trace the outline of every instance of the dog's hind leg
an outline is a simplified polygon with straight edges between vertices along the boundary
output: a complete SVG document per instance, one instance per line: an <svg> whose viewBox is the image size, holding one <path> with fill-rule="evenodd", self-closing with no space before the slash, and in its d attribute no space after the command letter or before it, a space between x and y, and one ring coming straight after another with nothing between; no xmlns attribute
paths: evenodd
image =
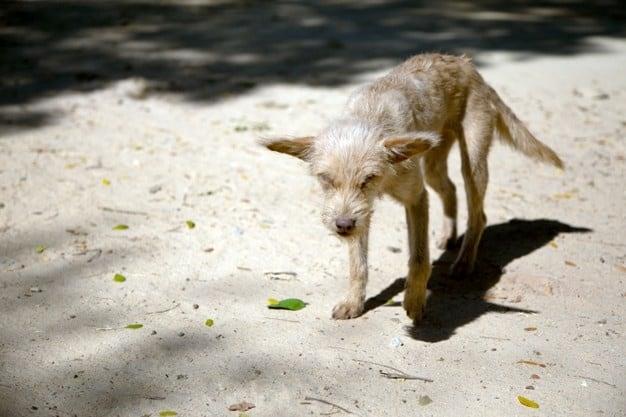
<svg viewBox="0 0 626 417"><path fill-rule="evenodd" d="M407 278L403 305L409 317L416 322L421 320L424 310L426 298L426 289L431 270L428 241L428 194L424 188L413 202L405 203L405 207L408 231L409 255L409 269Z"/></svg>
<svg viewBox="0 0 626 417"><path fill-rule="evenodd" d="M441 144L427 152L423 159L424 176L427 184L437 193L442 203L444 217L441 231L436 241L436 246L441 249L451 248L456 243L457 235L457 204L456 189L454 184L450 179L448 175L448 167L447 163L448 155L455 139L455 134L451 131L447 131L442 134L443 140Z"/></svg>
<svg viewBox="0 0 626 417"><path fill-rule="evenodd" d="M484 201L488 180L488 170L487 159L494 132L494 118L487 106L481 106L482 103L478 103L473 111L468 110L462 126L458 131L459 146L461 151L462 172L466 190L468 213L467 228L459 254L451 269L451 276L459 277L470 274L474 269L478 248L486 223L486 216L484 212Z"/></svg>

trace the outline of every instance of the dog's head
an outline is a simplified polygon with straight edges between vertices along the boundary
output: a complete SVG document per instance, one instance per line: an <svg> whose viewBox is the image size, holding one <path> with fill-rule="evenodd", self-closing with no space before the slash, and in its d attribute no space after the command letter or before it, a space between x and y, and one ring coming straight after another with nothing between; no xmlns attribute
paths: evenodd
<svg viewBox="0 0 626 417"><path fill-rule="evenodd" d="M308 162L312 173L318 180L324 192L324 207L322 213L323 223L333 232L342 237L358 237L368 224L376 197L380 196L386 184L396 172L395 165L423 153L438 143L438 135L428 132L419 132L385 137L379 128L356 121L340 121L333 124L318 136L283 139L265 139L260 142L270 150L294 156Z"/></svg>

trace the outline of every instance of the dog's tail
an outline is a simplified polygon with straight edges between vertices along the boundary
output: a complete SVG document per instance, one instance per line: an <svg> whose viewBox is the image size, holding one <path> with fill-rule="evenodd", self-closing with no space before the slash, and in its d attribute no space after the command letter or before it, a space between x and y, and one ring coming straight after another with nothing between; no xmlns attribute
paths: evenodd
<svg viewBox="0 0 626 417"><path fill-rule="evenodd" d="M542 162L550 164L558 168L563 169L564 165L562 161L556 153L550 148L537 139L524 125L491 87L489 87L490 91L491 101L497 112L496 129L501 139L506 143L531 158Z"/></svg>

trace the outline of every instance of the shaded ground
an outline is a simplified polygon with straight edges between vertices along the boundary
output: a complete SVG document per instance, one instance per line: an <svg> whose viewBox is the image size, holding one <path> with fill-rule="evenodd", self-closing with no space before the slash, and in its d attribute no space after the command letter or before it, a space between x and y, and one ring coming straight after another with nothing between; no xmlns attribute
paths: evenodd
<svg viewBox="0 0 626 417"><path fill-rule="evenodd" d="M243 400L257 404L250 417L320 415L349 412L362 416L524 416L528 415L619 416L626 414L625 236L626 118L626 52L622 9L617 2L466 3L298 2L109 2L4 2L1 8L0 172L0 416L156 416L163 410L176 410L180 416L239 415L226 407ZM424 48L472 53L487 79L540 138L557 150L569 167L563 174L534 164L497 145L491 154L487 212L489 220L476 275L462 282L450 282L444 273L454 253L431 250L434 267L425 322L412 327L399 306L406 260L404 210L388 201L381 201L373 222L368 312L359 319L343 322L330 321L330 311L346 287L346 252L319 222L318 189L300 162L261 150L254 142L259 135L314 133L338 111L357 81L369 79L403 57ZM308 307L295 313L266 309L268 298L304 298ZM465 214L458 157L454 151L450 164L454 182L459 185L461 225ZM390 367L434 381L386 379ZM441 221L440 204L432 197L431 236ZM526 409L516 401L519 394L539 402L540 410ZM115 273L127 277L123 284L113 281ZM131 323L144 324L140 330L125 329Z"/></svg>
<svg viewBox="0 0 626 417"><path fill-rule="evenodd" d="M599 50L588 40L598 36L622 38L626 32L626 11L618 0L596 1L436 1L334 1L312 2L236 1L164 1L160 2L111 0L107 1L54 1L4 2L0 15L0 43L3 47L0 63L0 121L3 125L28 127L47 123L52 115L46 113L15 111L6 106L29 103L36 99L71 91L95 91L115 81L135 77L146 79L153 89L181 93L190 100L211 101L275 82L331 86L340 85L367 71L383 69L419 51L436 51L472 54L481 63L480 53L506 51L523 60L537 54L568 55Z"/></svg>

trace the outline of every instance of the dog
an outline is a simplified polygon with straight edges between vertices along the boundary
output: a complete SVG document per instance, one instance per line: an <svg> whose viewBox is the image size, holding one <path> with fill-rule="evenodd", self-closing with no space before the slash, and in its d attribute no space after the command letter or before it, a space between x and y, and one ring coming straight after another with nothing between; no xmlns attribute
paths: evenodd
<svg viewBox="0 0 626 417"><path fill-rule="evenodd" d="M428 239L428 197L424 182L438 195L442 202L444 214L443 226L436 243L439 248L450 248L457 240L457 204L455 187L448 175L447 158L452 145L457 141L461 155L461 164L467 199L468 217L465 235L457 257L450 270L452 277L466 276L473 271L480 240L487 221L484 211L484 200L488 179L488 154L494 136L531 158L563 169L563 163L554 151L535 138L498 95L483 79L468 57L436 54L421 54L413 57L391 70L388 74L361 88L351 95L343 114L317 135L294 138L266 138L259 141L270 150L294 156L308 162L312 174L318 179L324 194L323 223L347 243L349 251L349 289L346 297L332 309L333 319L350 319L360 316L364 310L368 269L368 234L375 200L386 193L404 206L408 231L409 259L403 306L408 316L415 322L421 320L425 307L427 283L431 272Z"/></svg>

